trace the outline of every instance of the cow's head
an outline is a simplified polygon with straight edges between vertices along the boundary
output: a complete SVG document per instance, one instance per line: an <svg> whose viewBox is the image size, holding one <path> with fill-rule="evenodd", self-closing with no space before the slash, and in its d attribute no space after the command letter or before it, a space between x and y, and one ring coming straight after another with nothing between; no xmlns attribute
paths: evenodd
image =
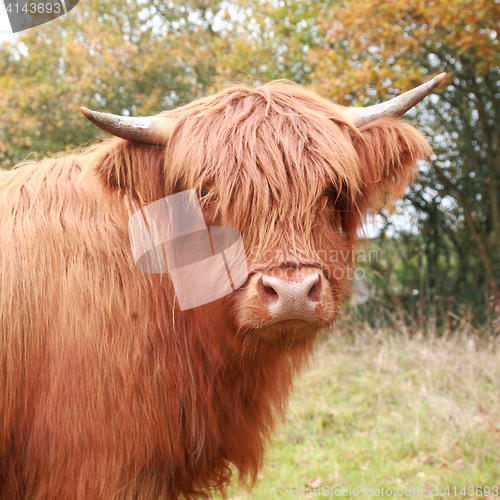
<svg viewBox="0 0 500 500"><path fill-rule="evenodd" d="M156 193L157 198L192 188L198 191L207 224L234 226L242 233L250 276L244 286L225 299L237 330L250 332L269 344L288 344L309 338L320 328L333 322L349 281L357 230L369 207L375 208L401 195L415 171L417 159L426 157L431 152L425 138L409 124L395 120L424 98L443 80L445 75L440 75L429 82L388 102L365 108L342 108L298 86L278 82L256 88L237 86L172 111L148 118L119 117L82 108L83 114L98 127L123 139L122 147L131 152L136 148L154 148L158 166L144 165L133 168L160 169L164 187L158 191L144 187L137 181L133 191L147 203L155 201L150 193ZM135 172L136 180L147 175Z"/></svg>

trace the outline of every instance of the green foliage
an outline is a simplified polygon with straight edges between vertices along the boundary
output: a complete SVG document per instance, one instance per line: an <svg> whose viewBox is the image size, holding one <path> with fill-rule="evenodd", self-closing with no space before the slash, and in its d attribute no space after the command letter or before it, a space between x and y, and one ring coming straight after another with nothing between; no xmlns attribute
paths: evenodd
<svg viewBox="0 0 500 500"><path fill-rule="evenodd" d="M489 314L489 309L484 307L484 300L488 290L485 284L481 285L479 275L469 268L464 268L462 260L450 238L445 234L438 250L434 246L433 239L422 233L414 234L401 231L396 237L388 238L383 236L373 239L369 243L370 254L377 256L364 263L358 263L360 274L364 275L363 287L368 291L366 301L352 308L352 313L359 321L368 323L372 326L393 326L399 321L403 320L416 328L423 327L430 322L436 322L435 327L440 331L455 327L463 318L470 318L476 328L482 330L490 325L493 319ZM429 255L434 256L439 253L435 261L429 261ZM472 264L477 268L481 263L471 259Z"/></svg>
<svg viewBox="0 0 500 500"><path fill-rule="evenodd" d="M295 1L281 1L235 0L232 6L234 14L233 28L225 38L226 47L218 62L218 82L226 83L235 81L246 82L264 82L276 79L288 79L301 84L309 84L316 64L310 57L310 52L318 47L322 40L318 27L321 19L327 15L329 2Z"/></svg>
<svg viewBox="0 0 500 500"><path fill-rule="evenodd" d="M218 2L181 2L165 4L152 0L148 3L129 0L95 1L81 3L68 14L50 23L22 33L17 44L0 46L0 89L3 98L0 104L0 166L10 167L33 151L42 156L70 148L95 139L99 134L98 130L83 119L78 110L80 106L122 114L151 114L204 94L206 87L211 84L215 74L215 55L212 49L217 43L217 33L211 28L215 20L208 13L209 9L218 10Z"/></svg>

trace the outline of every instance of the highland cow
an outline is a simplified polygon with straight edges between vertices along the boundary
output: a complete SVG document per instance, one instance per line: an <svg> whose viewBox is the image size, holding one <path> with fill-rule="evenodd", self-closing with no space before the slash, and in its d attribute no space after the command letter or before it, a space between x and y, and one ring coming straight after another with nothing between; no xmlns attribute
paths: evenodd
<svg viewBox="0 0 500 500"><path fill-rule="evenodd" d="M341 108L296 85L277 82L256 88L237 86L151 118L118 117L82 109L86 118L116 137L76 154L24 164L0 177L0 500L148 500L206 497L228 485L234 470L249 483L255 481L267 441L277 420L282 416L294 376L307 360L319 331L332 324L348 288L347 261L326 259L324 249L348 253L356 243L356 232L368 210L400 196L415 172L417 159L429 156L429 146L420 132L398 118L432 91L444 79L442 74L426 84L386 103L367 108ZM159 199L189 189L196 189L207 225L235 226L242 235L250 275L244 285L224 298L181 312L168 274L147 274L134 267L127 225L132 213Z"/></svg>

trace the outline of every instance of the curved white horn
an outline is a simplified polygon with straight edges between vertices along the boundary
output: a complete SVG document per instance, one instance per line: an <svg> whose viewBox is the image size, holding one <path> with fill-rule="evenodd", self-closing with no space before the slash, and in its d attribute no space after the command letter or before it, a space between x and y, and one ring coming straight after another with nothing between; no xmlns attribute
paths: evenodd
<svg viewBox="0 0 500 500"><path fill-rule="evenodd" d="M146 117L129 117L93 111L85 107L80 107L80 110L87 119L102 130L116 136L134 142L156 145L166 145L174 129L174 121L169 118L160 116Z"/></svg>
<svg viewBox="0 0 500 500"><path fill-rule="evenodd" d="M390 100L382 103L366 107L351 107L346 110L356 126L360 126L371 122L377 119L387 117L397 118L401 116L431 93L446 77L447 73L441 73L428 82L421 85Z"/></svg>

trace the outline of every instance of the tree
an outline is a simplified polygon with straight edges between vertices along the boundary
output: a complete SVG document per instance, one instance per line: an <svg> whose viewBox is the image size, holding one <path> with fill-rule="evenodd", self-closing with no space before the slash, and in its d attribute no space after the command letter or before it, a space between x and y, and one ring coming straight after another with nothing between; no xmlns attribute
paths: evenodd
<svg viewBox="0 0 500 500"><path fill-rule="evenodd" d="M311 85L311 77L316 64L311 58L309 51L318 47L323 38L318 29L320 19L327 14L329 2L313 2L309 0L287 1L234 0L227 12L230 20L230 29L226 30L225 35L221 40L223 47L219 52L217 76L217 86L234 81L257 84L279 79L288 79L300 84Z"/></svg>
<svg viewBox="0 0 500 500"><path fill-rule="evenodd" d="M432 164L421 169L420 179L409 192L408 200L419 213L419 226L426 239L426 259L431 269L437 269L436 262L446 252L445 237L451 240L461 260L460 267L451 283L438 274L430 273L432 293L443 291L460 294L473 284L478 297L485 291L494 295L499 305L500 255L500 63L500 0L451 0L447 2L432 0L417 3L406 0L352 0L332 5L319 24L325 42L311 53L316 65L311 78L315 80L319 91L344 104L366 105L392 97L443 71L449 74L447 85L439 95L424 102L413 115L418 115L418 122L433 142L435 153Z"/></svg>
<svg viewBox="0 0 500 500"><path fill-rule="evenodd" d="M214 79L216 56L212 49L219 35L212 26L216 21L211 12L219 12L219 1L172 2L167 5L160 1L138 2L130 0L92 0L74 8L66 15L49 23L21 34L17 43L0 45L0 91L3 97L0 106L0 166L10 167L33 151L42 156L73 147L95 139L101 133L83 119L78 110L81 105L120 114L152 114L203 94Z"/></svg>

